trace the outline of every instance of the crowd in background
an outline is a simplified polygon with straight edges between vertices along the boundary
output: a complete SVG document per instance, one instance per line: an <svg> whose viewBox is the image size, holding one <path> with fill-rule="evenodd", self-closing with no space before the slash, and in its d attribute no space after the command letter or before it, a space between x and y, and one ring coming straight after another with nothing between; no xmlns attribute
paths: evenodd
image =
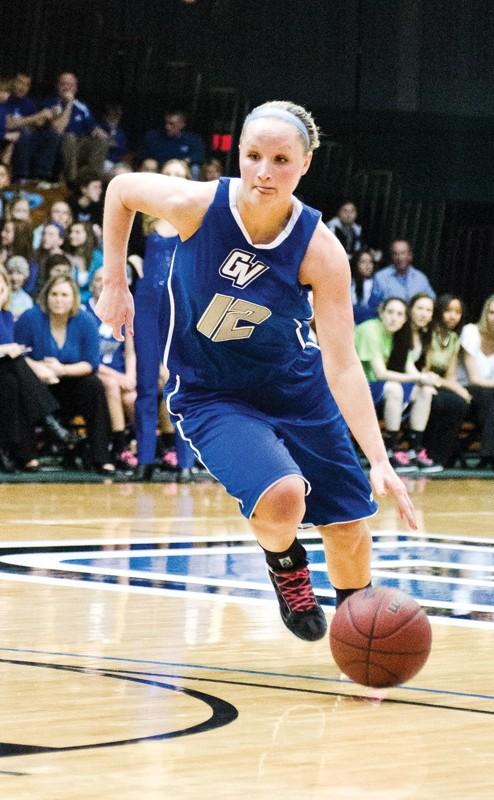
<svg viewBox="0 0 494 800"><path fill-rule="evenodd" d="M155 466L175 470L184 480L192 478L196 458L176 437L159 396L166 376L160 362L164 345L161 338L166 325L165 270L176 240L174 232L156 220L136 215L129 243L128 280L136 299L136 337L118 343L93 312L102 284L102 216L105 188L113 176L128 170L163 172L194 180L217 180L222 174L222 162L209 154L201 136L189 130L183 109L164 110L162 127L145 132L137 147L131 153L119 103L107 104L99 118L78 97L77 76L68 72L58 75L53 95L42 100L31 96L31 77L21 72L0 85L0 470L38 470L43 447L59 448L68 466L80 455L80 438L75 420L82 418L85 466L110 475L119 467L149 479ZM352 269L352 293L357 349L380 417L391 461L398 471L433 474L453 465L461 455L460 432L467 419L479 430L480 448L475 466L494 469L494 296L486 298L479 320L467 324L464 300L453 293L437 297L425 273L414 265L411 242L400 239L370 249L354 203L345 199L327 224L346 250Z"/></svg>

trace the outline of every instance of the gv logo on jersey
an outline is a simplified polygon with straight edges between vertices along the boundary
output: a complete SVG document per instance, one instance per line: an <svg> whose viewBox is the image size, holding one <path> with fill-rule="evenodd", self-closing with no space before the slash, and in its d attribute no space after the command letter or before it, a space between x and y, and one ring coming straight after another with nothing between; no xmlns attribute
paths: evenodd
<svg viewBox="0 0 494 800"><path fill-rule="evenodd" d="M262 274L270 268L258 260L254 254L242 250L236 249L231 251L219 269L220 275L230 280L235 287L243 289Z"/></svg>

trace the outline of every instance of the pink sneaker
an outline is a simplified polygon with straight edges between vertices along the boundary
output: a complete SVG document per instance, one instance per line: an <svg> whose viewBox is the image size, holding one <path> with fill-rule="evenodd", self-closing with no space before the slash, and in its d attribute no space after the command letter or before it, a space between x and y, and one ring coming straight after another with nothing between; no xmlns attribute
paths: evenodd
<svg viewBox="0 0 494 800"><path fill-rule="evenodd" d="M433 461L428 454L427 450L424 448L417 453L416 458L416 462L421 471L429 474L436 473L443 471L444 467L442 465L438 464Z"/></svg>
<svg viewBox="0 0 494 800"><path fill-rule="evenodd" d="M135 469L138 465L138 460L134 453L130 449L125 449L119 454L118 459L118 463L125 468L130 468Z"/></svg>
<svg viewBox="0 0 494 800"><path fill-rule="evenodd" d="M178 461L176 451L172 449L165 452L162 457L162 463L166 466L175 469L178 467Z"/></svg>
<svg viewBox="0 0 494 800"><path fill-rule="evenodd" d="M416 471L417 467L412 464L408 453L404 451L400 450L394 450L396 451L388 452L388 454L391 465L396 471L400 473Z"/></svg>

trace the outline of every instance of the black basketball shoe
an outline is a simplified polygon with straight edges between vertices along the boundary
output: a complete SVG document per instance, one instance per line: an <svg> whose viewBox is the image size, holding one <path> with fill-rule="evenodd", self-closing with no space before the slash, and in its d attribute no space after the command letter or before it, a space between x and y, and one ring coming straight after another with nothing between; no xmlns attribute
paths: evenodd
<svg viewBox="0 0 494 800"><path fill-rule="evenodd" d="M327 623L325 615L315 597L311 583L308 566L289 572L275 572L268 564L268 573L276 593L280 608L281 618L288 629L299 638L309 641L314 641L322 638L327 630Z"/></svg>

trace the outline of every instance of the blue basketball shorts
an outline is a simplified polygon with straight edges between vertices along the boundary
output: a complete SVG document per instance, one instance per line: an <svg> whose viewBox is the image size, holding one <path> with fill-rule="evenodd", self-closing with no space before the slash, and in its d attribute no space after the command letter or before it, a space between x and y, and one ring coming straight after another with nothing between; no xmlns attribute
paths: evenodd
<svg viewBox="0 0 494 800"><path fill-rule="evenodd" d="M377 510L368 481L361 468L346 425L327 387L323 387L323 402L318 401L310 390L298 398L306 407L294 406L297 414L288 414L284 396L279 416L236 397L226 397L200 390L182 391L178 379L175 388L168 396L168 406L172 419L183 438L189 441L199 460L239 503L242 514L249 519L255 512L256 505L267 490L287 476L300 476L307 485L306 508L303 524L319 526L353 521L373 516Z"/></svg>

